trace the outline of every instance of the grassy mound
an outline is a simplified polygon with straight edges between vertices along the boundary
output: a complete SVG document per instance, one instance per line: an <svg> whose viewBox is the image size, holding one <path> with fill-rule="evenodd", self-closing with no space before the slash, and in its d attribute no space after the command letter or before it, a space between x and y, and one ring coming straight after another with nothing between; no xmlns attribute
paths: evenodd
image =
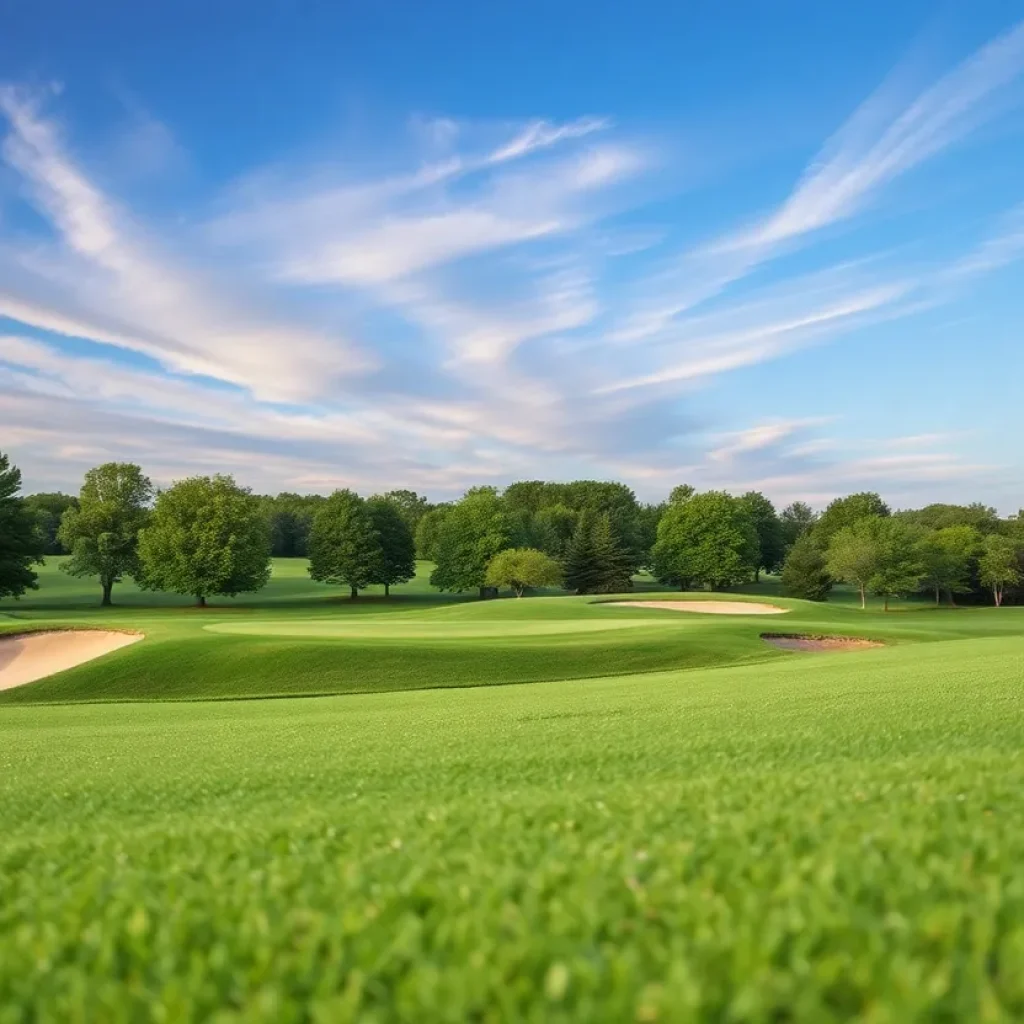
<svg viewBox="0 0 1024 1024"><path fill-rule="evenodd" d="M0 619L0 630L77 627L138 629L147 635L143 642L67 672L0 693L0 705L46 702L198 699L312 695L586 679L645 672L716 667L791 657L766 645L760 638L766 623L782 617L681 615L674 610L614 604L603 598L552 597L484 602L435 595L426 589L427 566L409 588L388 600L371 595L354 602L308 580L302 562L280 561L267 591L197 610L172 595L149 595L125 587L114 609L98 609L96 588L47 566L40 591L24 602L4 604L10 618ZM862 612L848 604L814 604L772 597L772 603L787 607L786 632L857 636L899 644L1019 633L1024 614L1015 609L972 609L953 613L915 604L898 613ZM758 602L760 596L730 595L730 599Z"/></svg>

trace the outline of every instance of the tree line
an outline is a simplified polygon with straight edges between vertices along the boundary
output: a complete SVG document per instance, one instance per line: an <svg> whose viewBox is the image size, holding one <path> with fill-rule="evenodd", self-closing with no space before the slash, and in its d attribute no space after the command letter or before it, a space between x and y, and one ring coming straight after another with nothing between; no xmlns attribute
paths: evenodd
<svg viewBox="0 0 1024 1024"><path fill-rule="evenodd" d="M353 599L367 586L391 587L414 578L417 559L434 562L429 582L442 592L478 591L483 598L508 588L518 596L531 589L560 586L579 595L629 591L638 572L647 571L662 584L683 590L728 588L757 580L761 572L780 573L785 594L824 601L837 581L856 588L864 605L868 592L888 599L927 591L936 602L1021 600L1024 577L1024 517L1002 518L985 505L939 505L893 512L876 493L861 493L838 498L819 514L798 501L779 511L760 491L738 495L677 485L663 502L644 505L624 483L523 481L502 489L476 486L455 501L434 504L411 490L395 490L365 498L345 488L328 495L256 495L225 475L190 477L161 490L133 463L107 463L87 471L78 496L53 493L20 496L20 472L0 453L0 596L17 596L36 585L33 566L47 555L64 554L63 571L97 580L102 604L111 604L114 585L128 577L144 588L192 595L201 606L210 595L231 596L260 589L270 578L271 557L305 557L311 579L348 588Z"/></svg>

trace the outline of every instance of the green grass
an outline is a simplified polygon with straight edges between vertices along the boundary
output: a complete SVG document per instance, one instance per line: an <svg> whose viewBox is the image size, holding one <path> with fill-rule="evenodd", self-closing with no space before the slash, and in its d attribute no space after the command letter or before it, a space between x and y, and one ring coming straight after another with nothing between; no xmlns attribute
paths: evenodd
<svg viewBox="0 0 1024 1024"><path fill-rule="evenodd" d="M80 582L48 578L7 627L108 624L143 628L148 639L89 665L7 693L0 716L0 1022L377 1021L995 1022L1024 1018L1024 609L936 611L912 604L893 614L787 601L788 615L734 619L605 606L576 598L466 602L416 598L350 603L320 596L298 573L277 572L271 594L203 611L136 604L103 612L79 602ZM839 633L887 639L888 648L828 656L777 652L759 640L760 631ZM167 702L165 698L314 692L318 689L395 690L289 700ZM145 696L165 699L143 703L73 703Z"/></svg>
<svg viewBox="0 0 1024 1024"><path fill-rule="evenodd" d="M817 605L777 598L771 581L756 588L752 599L769 599L792 609L786 616L721 617L609 606L603 599L557 596L484 602L436 594L428 586L429 565L423 563L417 579L388 599L372 594L353 601L335 589L309 582L304 561L279 559L267 590L196 610L186 598L141 593L126 585L115 591L116 608L100 609L96 585L64 576L53 563L45 566L40 590L19 603L5 602L0 631L51 628L111 627L143 630L147 639L94 662L17 689L0 692L0 705L46 702L227 698L307 695L581 679L634 673L733 665L793 657L768 647L759 637L764 631L835 633L902 643L1019 633L1024 617L1015 610L969 609L953 612L917 603L885 615L876 606L865 614L848 601Z"/></svg>

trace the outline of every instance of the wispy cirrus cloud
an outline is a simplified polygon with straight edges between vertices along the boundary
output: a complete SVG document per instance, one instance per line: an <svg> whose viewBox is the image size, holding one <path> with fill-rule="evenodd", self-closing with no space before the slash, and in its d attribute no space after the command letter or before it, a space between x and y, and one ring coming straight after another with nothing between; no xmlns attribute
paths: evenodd
<svg viewBox="0 0 1024 1024"><path fill-rule="evenodd" d="M39 97L8 87L0 91L0 109L11 127L1 149L6 162L21 175L29 201L53 228L50 243L34 242L29 251L0 250L0 264L7 280L21 286L23 293L12 295L9 284L0 295L0 313L38 327L80 337L95 338L147 354L173 370L216 377L249 388L266 398L290 400L313 397L310 365L327 367L326 380L369 368L373 360L337 334L332 336L311 326L281 321L257 302L232 301L223 289L212 289L204 279L157 252L131 220L81 171L67 151L57 125L42 114Z"/></svg>
<svg viewBox="0 0 1024 1024"><path fill-rule="evenodd" d="M240 230L240 217L233 218L234 231L250 245L263 246L267 262L285 282L313 285L332 283L370 287L409 276L470 256L571 232L588 223L595 214L588 201L596 194L641 171L642 155L627 147L605 143L525 171L492 175L469 193L448 194L437 190L445 179L432 176L429 190L416 190L415 203L408 194L401 204L381 208L360 206L350 192L305 200L317 210L316 222L297 232L295 221L276 211L262 211L258 217L267 224L250 223ZM522 158L541 146L524 144L484 161L484 168ZM579 136L552 132L545 145Z"/></svg>
<svg viewBox="0 0 1024 1024"><path fill-rule="evenodd" d="M858 109L813 158L793 190L777 209L749 226L726 233L683 256L676 267L663 271L656 283L662 291L675 292L670 302L654 296L629 314L616 332L623 340L639 340L665 329L675 318L714 297L764 264L832 225L840 224L869 209L886 186L969 136L998 110L997 100L1024 76L1024 22L1020 22L908 100L899 94L894 81L887 82Z"/></svg>
<svg viewBox="0 0 1024 1024"><path fill-rule="evenodd" d="M850 218L865 209L885 186L969 135L990 117L1000 92L1018 82L1024 72L1024 21L987 44L905 104L901 104L892 85L885 85L860 107L814 159L793 192L776 212L755 226L712 244L713 251L751 251L761 257L774 247Z"/></svg>
<svg viewBox="0 0 1024 1024"><path fill-rule="evenodd" d="M1019 208L1005 215L973 250L910 260L863 245L758 279L753 272L838 224L860 222L893 183L968 138L1019 79L1024 60L1022 23L904 102L887 83L832 137L773 212L664 262L680 224L645 214L641 230L622 218L645 199L641 188L662 157L656 142L634 138L602 117L489 125L420 116L407 125L416 152L383 172L355 174L346 153L315 167L299 161L253 171L183 212L130 209L104 176L77 154L53 96L9 87L0 90L0 115L8 128L0 153L35 219L5 220L0 242L0 340L0 417L18 425L18 444L51 475L76 474L101 455L139 457L161 480L196 468L237 468L259 488L411 485L443 497L471 483L527 476L624 476L650 495L684 478L704 486L763 486L778 497L805 497L855 486L898 486L905 491L988 472L984 465L957 455L958 438L925 438L901 448L838 441L839 421L802 408L736 430L699 408L694 398L709 382L942 305L1024 254Z"/></svg>

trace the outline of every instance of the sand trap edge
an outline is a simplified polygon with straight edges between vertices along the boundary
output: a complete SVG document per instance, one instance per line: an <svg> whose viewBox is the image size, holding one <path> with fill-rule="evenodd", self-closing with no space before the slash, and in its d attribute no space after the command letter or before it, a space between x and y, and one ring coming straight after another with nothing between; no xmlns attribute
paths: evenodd
<svg viewBox="0 0 1024 1024"><path fill-rule="evenodd" d="M8 642L21 642L58 636L85 636L92 640L105 638L110 642L106 644L94 644L88 653L61 652L62 656L52 653L48 659L42 653L19 652L9 664L4 664L0 658L0 692L29 684L92 661L146 638L142 631L119 629L102 629L90 627L68 627L0 632L0 656ZM29 663L19 665L23 661Z"/></svg>
<svg viewBox="0 0 1024 1024"><path fill-rule="evenodd" d="M837 653L847 651L875 649L887 646L883 642L862 638L827 635L793 634L763 633L759 636L763 641L777 649L789 652L820 653Z"/></svg>

